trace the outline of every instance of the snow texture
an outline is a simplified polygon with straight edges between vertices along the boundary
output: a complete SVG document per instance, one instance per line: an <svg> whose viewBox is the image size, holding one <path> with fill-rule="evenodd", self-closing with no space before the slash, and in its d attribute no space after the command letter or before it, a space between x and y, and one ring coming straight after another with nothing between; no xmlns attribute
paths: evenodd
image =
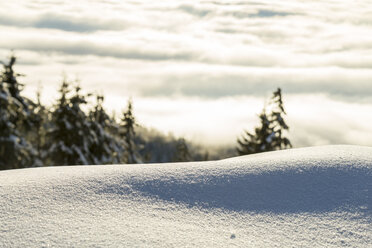
<svg viewBox="0 0 372 248"><path fill-rule="evenodd" d="M0 171L0 247L280 247L372 247L372 148L352 146L326 146L322 147L295 149L259 154L212 162L179 163L173 164L121 165L54 167Z"/></svg>

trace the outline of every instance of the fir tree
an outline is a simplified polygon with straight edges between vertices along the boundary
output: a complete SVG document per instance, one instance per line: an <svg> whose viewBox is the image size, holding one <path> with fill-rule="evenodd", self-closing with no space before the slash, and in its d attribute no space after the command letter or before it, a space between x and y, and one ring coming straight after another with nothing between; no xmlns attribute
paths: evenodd
<svg viewBox="0 0 372 248"><path fill-rule="evenodd" d="M13 67L16 62L16 56L12 55L8 64L3 64L4 68L4 71L2 75L2 81L7 84L7 87L11 97L15 98L23 107L23 112L24 110L27 114L29 109L25 98L24 98L20 95L21 91L22 90L24 85L19 83L17 79L18 76L22 76L22 74L16 73L14 71Z"/></svg>
<svg viewBox="0 0 372 248"><path fill-rule="evenodd" d="M273 93L269 106L271 111L268 115L265 107L262 112L259 116L260 120L260 126L256 127L253 133L246 131L242 137L237 141L238 143L237 151L239 155L244 155L262 152L264 152L284 149L292 147L288 138L285 137L284 134L289 129L282 116L286 114L283 105L282 97L280 87Z"/></svg>
<svg viewBox="0 0 372 248"><path fill-rule="evenodd" d="M281 90L279 87L273 94L271 101L272 111L271 109L270 119L272 123L272 127L275 134L273 138L273 145L277 150L291 148L292 146L290 141L286 136L285 138L285 134L289 129L289 128L285 121L283 117L286 113L283 104Z"/></svg>
<svg viewBox="0 0 372 248"><path fill-rule="evenodd" d="M133 116L132 101L130 100L129 99L127 109L123 114L123 116L121 122L121 136L124 140L126 147L124 148L126 148L123 155L124 162L128 164L141 163L142 163L142 160L137 150L137 147L135 141L135 127L136 123L134 115Z"/></svg>
<svg viewBox="0 0 372 248"><path fill-rule="evenodd" d="M176 144L174 157L173 158L173 162L186 162L191 161L191 155L190 155L188 147L184 138L179 138L181 139L178 139Z"/></svg>
<svg viewBox="0 0 372 248"><path fill-rule="evenodd" d="M260 120L260 125L254 129L254 133L251 133L245 130L245 135L240 139L238 139L238 146L237 151L239 155L243 155L256 153L275 150L272 143L272 140L274 136L274 132L271 126L271 124L267 116L265 109L259 116Z"/></svg>
<svg viewBox="0 0 372 248"><path fill-rule="evenodd" d="M70 91L70 85L65 79L61 85L60 92L61 95L53 112L51 113L53 126L48 132L50 145L48 151L48 160L54 165L85 165L94 163L93 155L90 152L90 148L96 138L95 133L90 129L91 125L88 117L81 108L82 105L87 104L86 96L80 94L81 89L78 85L75 89L75 94L71 97L69 97Z"/></svg>
<svg viewBox="0 0 372 248"><path fill-rule="evenodd" d="M104 100L104 96L97 95L97 101L96 105L92 111L90 111L91 130L96 134L95 138L90 148L90 152L93 154L94 164L106 164L110 163L113 164L121 163L121 156L123 152L123 144L116 138L114 134L117 133L117 128L113 119L108 116L102 105Z"/></svg>
<svg viewBox="0 0 372 248"><path fill-rule="evenodd" d="M23 125L29 121L29 105L30 101L22 97L20 93L21 91L20 85L17 80L17 76L20 75L14 72L13 67L16 61L15 57L12 55L8 64L2 63L4 68L0 80L0 169L22 168L36 166L40 166L42 162L37 159L35 150L29 142L25 138L26 134ZM30 128L31 124L27 127Z"/></svg>
<svg viewBox="0 0 372 248"><path fill-rule="evenodd" d="M45 125L48 119L48 112L46 108L41 104L41 92L40 87L37 92L37 100L35 108L33 112L35 116L33 119L35 120L36 136L36 148L38 153L39 159L43 159L43 157L42 150L45 143L46 131L46 127Z"/></svg>
<svg viewBox="0 0 372 248"><path fill-rule="evenodd" d="M29 119L32 124L29 132L27 132L27 139L33 144L36 151L38 160L44 161L46 153L46 142L48 126L50 124L48 121L49 116L49 112L47 108L41 104L41 91L40 86L36 93L36 102L31 105Z"/></svg>

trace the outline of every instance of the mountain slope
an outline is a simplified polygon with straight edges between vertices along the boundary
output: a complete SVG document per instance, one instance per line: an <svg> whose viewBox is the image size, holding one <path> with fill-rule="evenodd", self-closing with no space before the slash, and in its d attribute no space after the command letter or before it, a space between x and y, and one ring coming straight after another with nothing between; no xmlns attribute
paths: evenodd
<svg viewBox="0 0 372 248"><path fill-rule="evenodd" d="M0 247L76 246L81 247L95 246L186 247L204 246L213 247L237 246L244 247L274 247L285 246L304 247L325 246L332 247L349 246L368 247L372 242L372 148L352 146L327 146L289 150L259 154L212 162L165 164L51 167L4 171L0 172Z"/></svg>

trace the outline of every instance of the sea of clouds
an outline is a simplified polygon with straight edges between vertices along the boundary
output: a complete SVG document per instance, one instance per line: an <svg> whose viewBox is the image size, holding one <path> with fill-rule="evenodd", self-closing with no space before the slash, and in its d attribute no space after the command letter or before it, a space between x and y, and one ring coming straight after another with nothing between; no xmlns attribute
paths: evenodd
<svg viewBox="0 0 372 248"><path fill-rule="evenodd" d="M127 98L133 96L137 117L144 125L151 126L209 144L232 144L244 128L251 129L258 121L257 115L264 106L265 101L277 87L282 87L294 146L302 146L341 143L372 145L372 104L372 35L372 6L365 1L233 1L118 1L114 0L98 1L79 0L41 1L18 0L0 2L0 60L6 61L12 48L19 59L17 71L26 75L21 81L26 83L25 94L33 98L38 84L42 85L44 92L43 101L49 105L57 98L57 89L64 73L80 80L84 90L105 93L107 109L120 111L125 107Z"/></svg>

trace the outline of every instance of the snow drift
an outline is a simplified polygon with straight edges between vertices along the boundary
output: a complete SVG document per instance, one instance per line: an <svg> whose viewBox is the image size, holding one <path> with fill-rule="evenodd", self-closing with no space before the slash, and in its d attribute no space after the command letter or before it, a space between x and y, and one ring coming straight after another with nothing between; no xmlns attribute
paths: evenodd
<svg viewBox="0 0 372 248"><path fill-rule="evenodd" d="M81 247L95 246L196 247L204 246L213 247L239 246L244 247L270 247L282 246L305 247L326 246L331 247L350 246L367 247L372 244L372 148L351 146L329 146L288 150L259 154L212 162L165 164L53 167L0 171L0 247L76 246Z"/></svg>

